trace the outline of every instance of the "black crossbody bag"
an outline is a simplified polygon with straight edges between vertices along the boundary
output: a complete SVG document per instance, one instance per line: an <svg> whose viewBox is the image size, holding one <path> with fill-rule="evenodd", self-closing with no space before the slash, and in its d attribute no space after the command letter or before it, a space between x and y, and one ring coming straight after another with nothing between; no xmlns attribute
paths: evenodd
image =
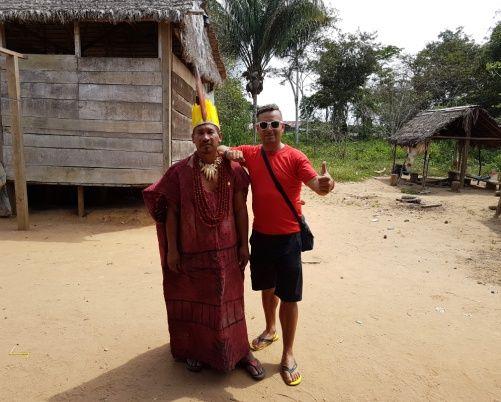
<svg viewBox="0 0 501 402"><path fill-rule="evenodd" d="M301 251L309 251L313 249L314 243L314 237L310 229L305 220L304 215L300 217L292 203L286 194L283 188L273 172L269 161L265 151L261 146L261 154L263 158L268 171L277 189L280 193L293 214L300 226L301 242Z"/></svg>

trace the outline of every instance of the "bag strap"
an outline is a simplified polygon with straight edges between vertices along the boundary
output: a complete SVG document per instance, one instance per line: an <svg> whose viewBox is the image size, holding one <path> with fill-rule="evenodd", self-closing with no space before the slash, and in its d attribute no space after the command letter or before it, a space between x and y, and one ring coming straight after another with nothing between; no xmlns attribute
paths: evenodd
<svg viewBox="0 0 501 402"><path fill-rule="evenodd" d="M268 158L262 146L261 147L261 154L264 160L267 169L275 185L277 190L279 191L283 198L286 203L294 215L295 218L302 228L302 222L295 208L290 200L286 194L282 186L276 177L272 169Z"/></svg>

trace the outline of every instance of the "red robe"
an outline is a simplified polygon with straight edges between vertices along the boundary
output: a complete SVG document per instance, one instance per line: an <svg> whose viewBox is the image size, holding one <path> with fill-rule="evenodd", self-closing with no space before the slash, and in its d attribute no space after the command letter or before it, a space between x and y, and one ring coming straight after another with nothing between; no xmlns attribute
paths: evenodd
<svg viewBox="0 0 501 402"><path fill-rule="evenodd" d="M249 182L246 172L237 164L224 161L230 172L230 194L229 211L217 227L211 227L205 224L198 215L194 201L194 184L192 156L173 165L160 180L143 191L146 206L156 222L163 276L163 287L169 326L171 351L175 359L191 358L205 363L218 370L227 371L232 369L249 351L244 313L243 282L243 274L238 265L237 245L238 241L233 208L233 195L235 191L247 192ZM167 202L177 204L179 211L179 221L178 246L181 257L181 273L175 273L168 269L166 256L167 252L166 219ZM217 201L217 194L204 191L210 206L215 209Z"/></svg>

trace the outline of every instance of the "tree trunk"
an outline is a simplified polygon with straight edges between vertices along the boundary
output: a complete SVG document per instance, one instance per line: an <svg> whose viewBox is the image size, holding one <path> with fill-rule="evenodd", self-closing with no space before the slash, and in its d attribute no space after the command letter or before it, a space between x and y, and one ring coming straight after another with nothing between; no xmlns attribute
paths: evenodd
<svg viewBox="0 0 501 402"><path fill-rule="evenodd" d="M295 141L297 145L299 142L299 68L297 68L296 71L296 80L295 85L296 83L295 100L295 119L296 123L295 128Z"/></svg>
<svg viewBox="0 0 501 402"><path fill-rule="evenodd" d="M257 142L257 130L256 126L257 120L257 93L253 93L252 95L253 99L253 126L254 140L254 144L258 143Z"/></svg>

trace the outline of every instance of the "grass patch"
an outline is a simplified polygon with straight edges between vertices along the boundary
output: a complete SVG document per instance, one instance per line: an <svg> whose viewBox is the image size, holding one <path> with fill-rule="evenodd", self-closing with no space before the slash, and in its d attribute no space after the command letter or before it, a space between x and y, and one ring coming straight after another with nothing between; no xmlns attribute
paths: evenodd
<svg viewBox="0 0 501 402"><path fill-rule="evenodd" d="M385 141L376 139L361 141L344 141L336 143L306 144L300 144L299 148L307 155L315 168L319 171L322 161L326 160L329 172L337 181L361 181L379 174L386 174L390 174L393 162L392 155L392 146ZM399 149L396 157L400 159L405 158L405 152ZM376 172L386 169L383 173Z"/></svg>
<svg viewBox="0 0 501 402"><path fill-rule="evenodd" d="M326 160L329 172L336 181L343 182L349 181L356 182L379 175L390 175L393 162L393 146L383 139L343 140L338 142L326 141L306 141L294 144L294 133L288 133L282 137L282 141L298 148L306 154L316 170L320 172L321 162ZM436 141L431 144L429 152L430 156L429 176L447 177L447 173L450 169L454 154L455 141ZM482 173L486 174L493 170L501 171L501 151L482 150ZM478 150L472 149L469 157L468 172L477 175L479 171ZM417 157L412 168L413 172L422 174L423 162L423 155ZM253 138L251 133L244 133L235 144L253 144ZM397 154L396 163L402 164L406 157L406 150L397 146ZM384 173L378 173L384 169Z"/></svg>
<svg viewBox="0 0 501 402"><path fill-rule="evenodd" d="M322 161L327 161L328 170L336 181L361 181L374 176L390 174L393 162L393 147L384 139L368 139L366 140L345 140L337 143L327 142L314 144L310 143L301 143L296 147L302 150L308 157L317 171L319 171ZM447 173L451 168L455 144L451 141L432 142L429 152L430 159L428 176L447 177ZM492 170L501 171L501 151L482 150L482 174L487 174ZM468 165L468 172L475 175L479 173L478 150L471 150ZM422 174L424 155L417 157L412 168L413 172ZM396 163L404 163L406 156L406 150L397 146L397 154ZM383 173L378 173L385 169Z"/></svg>

